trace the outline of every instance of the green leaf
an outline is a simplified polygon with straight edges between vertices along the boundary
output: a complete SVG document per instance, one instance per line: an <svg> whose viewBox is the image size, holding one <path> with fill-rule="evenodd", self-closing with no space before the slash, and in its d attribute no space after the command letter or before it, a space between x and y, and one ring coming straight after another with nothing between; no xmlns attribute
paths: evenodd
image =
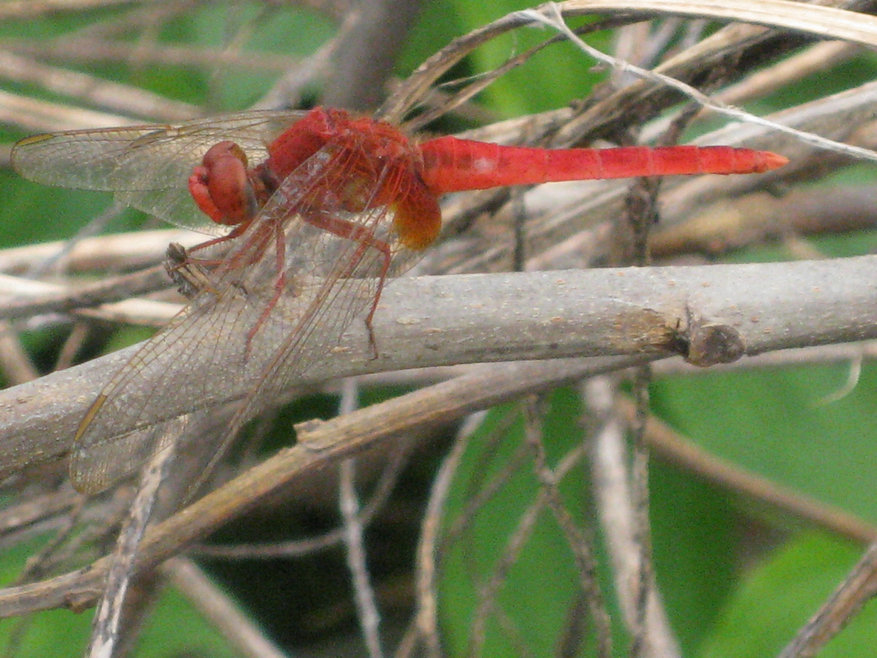
<svg viewBox="0 0 877 658"><path fill-rule="evenodd" d="M720 611L733 584L737 567L736 554L727 547L735 545L737 534L733 525L734 510L726 494L689 473L660 462L653 462L650 468L650 505L654 564L658 586L672 628L681 646L683 655L692 655L709 634L709 629Z"/></svg>
<svg viewBox="0 0 877 658"><path fill-rule="evenodd" d="M825 535L813 533L803 535L790 542L749 573L729 601L701 655L705 657L739 658L775 655L787 644L834 590L857 560L861 551L850 543ZM819 654L822 658L871 655L877 643L877 607L869 605Z"/></svg>
<svg viewBox="0 0 877 658"><path fill-rule="evenodd" d="M877 497L861 495L872 487L877 454L877 427L874 423L874 410L877 406L877 368L866 363L855 387L837 401L829 401L830 396L845 387L850 370L844 365L799 367L752 372L710 373L664 380L654 386L653 402L658 414L680 431L710 452L779 483L790 486L819 500L842 507L872 522L877 522Z"/></svg>

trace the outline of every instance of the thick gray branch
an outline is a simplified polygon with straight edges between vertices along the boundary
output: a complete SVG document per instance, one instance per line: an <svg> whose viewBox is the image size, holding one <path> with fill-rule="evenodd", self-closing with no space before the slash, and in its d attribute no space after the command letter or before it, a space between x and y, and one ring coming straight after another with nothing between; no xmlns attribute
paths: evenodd
<svg viewBox="0 0 877 658"><path fill-rule="evenodd" d="M844 259L746 265L612 269L511 274L402 278L387 286L375 317L374 330L379 356L373 359L364 322L354 322L334 349L317 361L297 384L372 372L450 364L565 357L680 353L697 363L706 365L777 349L877 338L877 256ZM132 355L136 347L0 392L0 475L7 475L30 465L58 458L66 452L79 421L104 384ZM223 398L231 402L247 393L233 375L215 381ZM175 403L175 391L185 388L180 382L155 381L153 390L165 390L170 407ZM221 352L224 345L200 345ZM194 371L193 379L206 376Z"/></svg>

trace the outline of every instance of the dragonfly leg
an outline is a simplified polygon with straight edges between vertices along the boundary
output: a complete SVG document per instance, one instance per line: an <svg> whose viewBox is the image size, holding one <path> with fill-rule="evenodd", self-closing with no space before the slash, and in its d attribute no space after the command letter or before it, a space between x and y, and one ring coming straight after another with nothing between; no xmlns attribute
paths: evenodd
<svg viewBox="0 0 877 658"><path fill-rule="evenodd" d="M171 243L167 250L165 267L171 279L176 283L181 294L191 299L204 289L218 296L218 289L210 275L217 272L221 273L240 268L241 262L249 264L257 261L264 249L266 240L257 234L255 239L243 250L229 258L207 258L191 257L192 252L220 244L240 236L247 225L239 224L226 235L198 244L188 250L176 243Z"/></svg>
<svg viewBox="0 0 877 658"><path fill-rule="evenodd" d="M348 267L339 276L343 278L350 277L361 260L366 249L375 249L381 253L383 263L378 278L377 289L369 312L365 319L365 323L369 334L369 342L374 360L378 357L377 343L374 334L372 321L384 287L389 270L392 256L390 244L384 240L377 238L371 229L356 223L336 217L317 217L303 218L313 225L328 231L337 236L358 243L356 250L350 260Z"/></svg>
<svg viewBox="0 0 877 658"><path fill-rule="evenodd" d="M177 286L179 292L187 298L192 299L201 292L205 290L217 295L217 291L208 275L197 259L190 259L185 248L178 243L170 243L166 252L165 270Z"/></svg>
<svg viewBox="0 0 877 658"><path fill-rule="evenodd" d="M348 266L339 276L344 279L352 275L367 249L375 249L381 253L382 257L381 269L378 275L378 287L369 312L365 320L369 335L369 342L374 359L378 356L377 343L374 335L372 321L384 286L391 262L391 247L386 241L376 238L371 230L353 222L335 217L302 217L309 223L342 238L356 242L357 246ZM253 338L259 332L286 289L287 279L285 268L285 238L282 223L278 222L274 224L276 265L278 274L274 282L274 292L257 321L249 331L247 335L246 354L248 355Z"/></svg>
<svg viewBox="0 0 877 658"><path fill-rule="evenodd" d="M191 247L188 251L189 253L211 247L233 239L241 235L249 226L249 222L243 222L234 226L232 230L228 233L219 237L208 240Z"/></svg>
<svg viewBox="0 0 877 658"><path fill-rule="evenodd" d="M273 231L275 240L275 260L277 272L277 276L274 282L274 293L257 321L247 334L245 357L249 356L251 341L261 328L268 317L271 311L276 305L280 299L286 287L287 280L285 266L285 261L286 257L285 250L286 244L283 230L283 226L281 222L272 222Z"/></svg>
<svg viewBox="0 0 877 658"><path fill-rule="evenodd" d="M194 268L211 273L221 268L226 270L233 269L237 266L237 259L225 259L221 257L209 258L193 257L191 253L215 246L237 238L244 232L246 224L238 224L228 234L200 243L188 249L183 248L180 244L173 243L168 247L166 265L169 275L174 282L180 285L179 279L187 275L182 271L188 268ZM183 294L189 297L193 296L181 290ZM206 280L207 276L205 272L202 277ZM254 261L256 257L252 257L250 262ZM199 292L196 288L194 292Z"/></svg>
<svg viewBox="0 0 877 658"><path fill-rule="evenodd" d="M369 341L372 352L372 360L378 359L378 352L376 340L373 329L372 321L384 287L389 269L391 256L389 246L385 241L375 240L373 244L367 246L379 249L382 253L384 262L379 277L377 288L371 308L365 319L365 323L369 334ZM361 245L365 246L363 242Z"/></svg>

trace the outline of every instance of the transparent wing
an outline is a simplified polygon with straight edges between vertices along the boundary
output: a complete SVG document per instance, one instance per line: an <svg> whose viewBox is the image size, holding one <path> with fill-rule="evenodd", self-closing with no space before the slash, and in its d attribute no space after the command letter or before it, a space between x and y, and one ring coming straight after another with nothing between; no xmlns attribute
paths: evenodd
<svg viewBox="0 0 877 658"><path fill-rule="evenodd" d="M118 128L70 131L37 135L18 141L12 152L13 167L24 177L41 183L66 187L114 192L116 200L178 225L213 234L226 232L227 228L213 224L198 209L188 192L187 181L193 167L199 164L206 150L219 141L230 140L239 144L252 162L263 162L267 156L266 145L304 113L287 111L251 111L189 121L174 125L147 125Z"/></svg>
<svg viewBox="0 0 877 658"><path fill-rule="evenodd" d="M207 412L216 405L237 399L240 405L233 425L222 437L223 448L247 417L264 406L337 343L352 320L372 308L388 260L400 249L392 234L392 215L385 206L353 214L326 200L326 181L341 184L353 174L343 150L330 143L287 177L218 268L211 273L212 287L201 291L181 314L144 346L104 389L79 431L71 458L71 477L79 490L98 492L134 470L155 450L160 450L176 438L169 430L180 416ZM340 223L359 239L343 237L326 228ZM377 172L371 195L382 183L383 172Z"/></svg>

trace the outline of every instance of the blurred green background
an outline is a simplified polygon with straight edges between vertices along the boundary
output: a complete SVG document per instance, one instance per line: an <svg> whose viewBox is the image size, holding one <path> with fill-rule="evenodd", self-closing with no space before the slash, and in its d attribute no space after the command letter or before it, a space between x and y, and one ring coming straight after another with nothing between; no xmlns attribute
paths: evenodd
<svg viewBox="0 0 877 658"><path fill-rule="evenodd" d="M650 475L656 573L672 624L686 656L763 656L779 652L859 557L862 546L786 518L658 459ZM651 387L653 412L713 455L877 524L877 426L877 367L866 361L856 386L838 401L824 402L847 383L849 363L716 374L709 372L656 380ZM320 645L331 655L333 636L318 640L296 630L311 603L326 613L348 577L338 550L325 562L208 565L279 643L317 655ZM157 38L162 44L220 48L244 33L243 50L308 57L334 32L332 19L316 11L281 4L268 9L257 3L202 3L161 25ZM555 522L546 516L538 522L499 595L504 611L536 656L552 654L578 585L573 562ZM441 619L450 655L465 654L478 593L473 581L487 574L536 491L533 476L526 468L489 505L463 542L452 546L441 574ZM0 170L0 248L71 237L110 203L107 195L48 188L21 180L10 169ZM271 87L275 73L206 72L203 67L73 62L70 67L220 112L247 108ZM476 101L499 119L561 107L582 96L603 76L573 47L563 44L550 48L485 91ZM439 0L425 4L419 22L407 37L395 73L402 78L451 39L527 4L509 1L486 3ZM183 597L169 589L159 602L135 652L137 656L235 655ZM451 496L448 518L461 511L476 484L504 466L520 442L523 430L515 404L493 409L472 441ZM90 615L56 611L29 620L16 656L75 656L86 643ZM41 41L112 20L130 9L122 6L0 24L0 39ZM783 107L831 93L874 76L874 57L862 57L819 77L776 92L761 108ZM542 429L558 457L581 441L580 402L574 389L553 393ZM454 71L456 78L487 71L549 35L544 30L520 30L479 50ZM877 644L877 616L872 605L821 655L834 656L870 655ZM410 512L409 524L383 540L386 573L405 574L412 564L418 513ZM407 473L400 487L401 509L418 510L441 454L437 451ZM587 491L588 469L579 464L561 486L569 509L597 536ZM273 528L243 524L228 531L226 539L303 535L329 521L294 517ZM814 249L833 256L873 253L877 238L871 233L808 239ZM27 334L25 340L37 363L49 367L65 334L62 328ZM483 656L517 655L517 638L496 625L488 626ZM4 585L13 582L26 557L39 549L39 543L4 551L0 563ZM336 401L328 395L300 401L286 413L295 420L331 412ZM759 247L728 256L737 261L793 258L783 247ZM112 349L144 338L143 329L122 329L103 347ZM2 91L56 100L30 84L3 82ZM357 636L350 607L337 613L345 622L327 625L343 636ZM111 231L127 230L150 221L129 211L113 222ZM4 145L26 135L27 130L0 125ZM482 438L504 423L507 438L497 446ZM841 183L867 179L866 167L836 177ZM0 623L0 647L18 627L8 620ZM616 625L617 655L626 655L626 638ZM407 611L401 606L386 612L389 627ZM398 389L369 391L370 402L397 393ZM608 49L610 36L603 31L591 42ZM299 586L322 590L304 601ZM610 579L602 575L611 599ZM306 570L319 569L319 580Z"/></svg>

